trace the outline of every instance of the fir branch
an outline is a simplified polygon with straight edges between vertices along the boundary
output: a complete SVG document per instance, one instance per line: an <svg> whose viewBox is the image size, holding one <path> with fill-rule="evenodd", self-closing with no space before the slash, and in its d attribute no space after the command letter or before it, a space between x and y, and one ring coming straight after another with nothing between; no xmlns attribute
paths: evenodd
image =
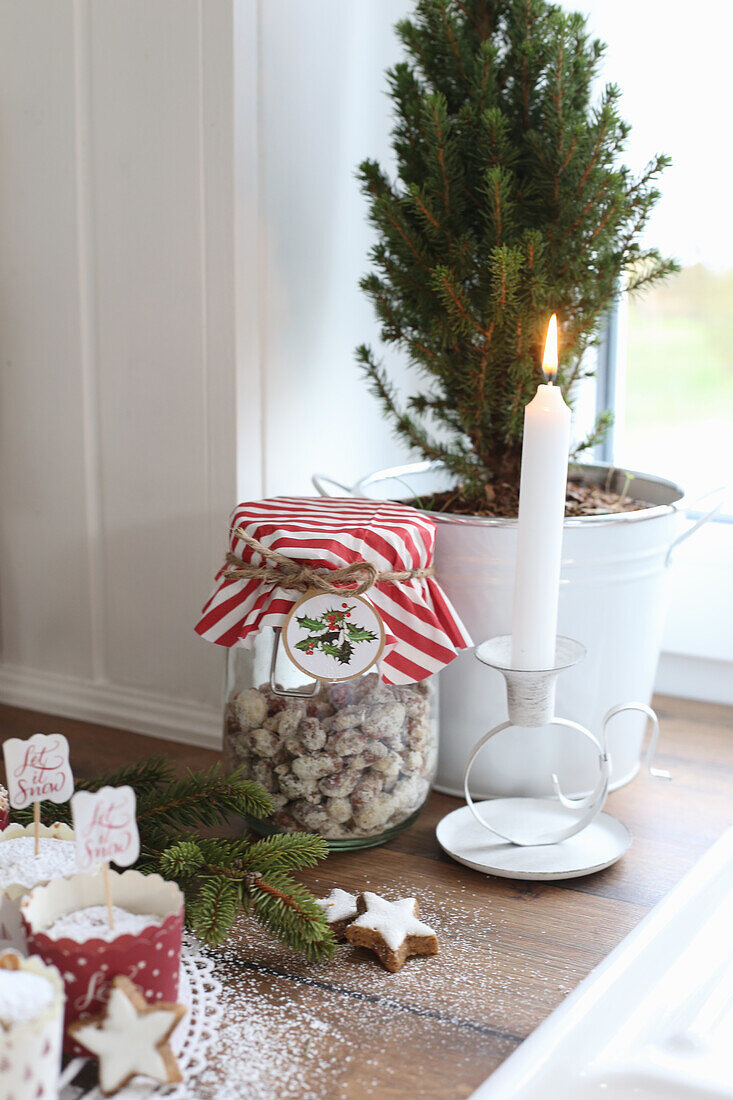
<svg viewBox="0 0 733 1100"><path fill-rule="evenodd" d="M464 82L468 83L468 80L462 57L457 42L458 31L454 27L449 11L449 4L443 3L440 12L445 35L447 39L452 53L455 59L457 67Z"/></svg>
<svg viewBox="0 0 733 1100"><path fill-rule="evenodd" d="M155 755L115 769L105 770L92 777L74 776L75 791L84 791L95 792L106 786L132 786L138 797L149 792L154 792L160 785L171 782L175 770L173 763L164 756ZM70 803L55 804L47 801L41 804L42 823L49 825L56 823L71 823ZM14 819L23 825L33 822L33 807L22 810L14 811Z"/></svg>
<svg viewBox="0 0 733 1100"><path fill-rule="evenodd" d="M171 780L175 771L173 761L161 755L155 755L115 769L106 770L91 778L75 778L75 786L77 790L96 791L107 785L131 785L137 793L155 788L162 784Z"/></svg>
<svg viewBox="0 0 733 1100"><path fill-rule="evenodd" d="M630 275L625 287L626 291L631 294L637 293L655 283L680 272L681 268L678 262L672 259L663 259L657 250L649 250L641 255L634 274Z"/></svg>
<svg viewBox="0 0 733 1100"><path fill-rule="evenodd" d="M453 408L446 399L425 394L419 393L408 396L407 401L407 407L421 416L428 414L436 416L444 423L449 424L453 431L458 434L466 432L466 425L470 420L470 416L467 420L461 416L459 411Z"/></svg>
<svg viewBox="0 0 733 1100"><path fill-rule="evenodd" d="M494 327L493 322L485 337L476 374L475 399L473 406L473 414L474 426L473 437L475 448L480 457L484 451L484 423L486 411L485 406L485 394L486 378L489 361L489 353Z"/></svg>
<svg viewBox="0 0 733 1100"><path fill-rule="evenodd" d="M272 813L272 802L268 794L253 781L241 779L239 771L227 776L223 776L221 764L217 763L206 771L195 773L189 770L182 779L172 781L161 790L145 793L138 803L138 823L143 824L149 822L152 826L177 828L183 821L188 825L211 826L221 821L223 816L235 815L265 818Z"/></svg>
<svg viewBox="0 0 733 1100"><path fill-rule="evenodd" d="M443 225L434 211L432 205L420 186L414 183L409 192L411 200L420 218L424 221L427 233L433 231L436 236L451 238L449 232ZM363 287L363 279L360 285Z"/></svg>
<svg viewBox="0 0 733 1100"><path fill-rule="evenodd" d="M232 927L239 909L241 892L238 883L222 876L217 876L203 881L200 890L190 906L188 920L195 933L207 944L213 946L219 945L225 939Z"/></svg>
<svg viewBox="0 0 733 1100"><path fill-rule="evenodd" d="M462 287L455 281L452 271L443 264L434 269L431 281L438 294L443 301L448 312L452 315L455 325L459 327L462 333L471 337L474 333L486 338L487 331L473 314L471 305Z"/></svg>
<svg viewBox="0 0 733 1100"><path fill-rule="evenodd" d="M454 456L452 452L437 443L406 414L399 410L394 389L381 367L374 361L371 351L365 344L357 349L357 359L362 366L370 381L372 392L378 397L387 413L393 420L396 433L407 439L412 446L427 458L440 460L449 463Z"/></svg>
<svg viewBox="0 0 733 1100"><path fill-rule="evenodd" d="M598 415L594 427L589 433L584 440L576 445L572 451L570 456L572 460L577 459L579 455L602 442L613 424L614 420L613 414L610 410L606 410Z"/></svg>
<svg viewBox="0 0 733 1100"><path fill-rule="evenodd" d="M294 833L290 834L276 834L252 843L244 857L244 863L248 869L265 873L275 870L290 870L315 866L328 855L328 844L324 839L315 835Z"/></svg>
<svg viewBox="0 0 733 1100"><path fill-rule="evenodd" d="M194 878L206 860L200 847L194 840L185 840L171 846L161 853L158 861L161 873L164 877L179 880L189 880Z"/></svg>
<svg viewBox="0 0 733 1100"><path fill-rule="evenodd" d="M250 888L249 895L253 910L257 917L275 936L304 954L310 961L320 961L331 957L335 949L335 943L322 908L305 889L283 872L273 871L256 880Z"/></svg>
<svg viewBox="0 0 733 1100"><path fill-rule="evenodd" d="M428 98L426 106L431 128L431 135L434 139L436 154L440 172L440 179L442 186L442 198L444 210L447 217L451 217L451 189L447 165L448 154L447 149L447 133L448 125L445 98L438 93Z"/></svg>
<svg viewBox="0 0 733 1100"><path fill-rule="evenodd" d="M244 860L252 842L249 833L237 838L204 836L197 837L197 844L204 857L207 873L224 873L225 867L237 874L244 873Z"/></svg>
<svg viewBox="0 0 733 1100"><path fill-rule="evenodd" d="M605 102L600 118L600 122L595 143L590 158L582 175L575 189L576 197L580 195L585 185L597 163L606 136L609 123L608 113L608 102Z"/></svg>

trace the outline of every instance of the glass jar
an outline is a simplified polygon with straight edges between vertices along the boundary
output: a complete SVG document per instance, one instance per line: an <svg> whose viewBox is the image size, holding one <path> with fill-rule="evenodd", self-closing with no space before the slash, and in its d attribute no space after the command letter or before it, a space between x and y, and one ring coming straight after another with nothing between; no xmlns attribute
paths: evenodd
<svg viewBox="0 0 733 1100"><path fill-rule="evenodd" d="M271 794L276 808L271 820L249 822L257 832L307 831L321 834L333 849L365 848L386 842L414 821L426 800L436 772L438 745L436 676L405 686L387 686L373 670L352 679L331 682L309 680L292 664L280 642L280 629L266 627L259 632L251 648L234 647L228 651L224 743L227 765L240 767Z"/></svg>

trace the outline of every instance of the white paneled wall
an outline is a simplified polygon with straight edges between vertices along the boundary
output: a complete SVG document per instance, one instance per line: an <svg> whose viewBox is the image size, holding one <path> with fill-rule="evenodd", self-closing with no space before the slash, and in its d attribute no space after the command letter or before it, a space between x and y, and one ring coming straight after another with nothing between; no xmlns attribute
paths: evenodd
<svg viewBox="0 0 733 1100"><path fill-rule="evenodd" d="M388 162L389 103L383 71L400 53L391 26L414 6L407 0L371 0L367 3L332 0L266 0L261 6L261 151L264 317L267 344L264 349L266 442L265 475L268 493L308 492L311 472L324 471L349 484L364 472L404 459L354 364L354 348L375 334L371 305L358 290L358 280L367 269L367 251L373 239L355 174L357 165L367 156Z"/></svg>
<svg viewBox="0 0 733 1100"><path fill-rule="evenodd" d="M187 739L218 738L222 655L191 630L224 547L227 514L236 497L309 490L308 474L320 467L344 479L402 457L357 374L352 347L374 335L374 321L355 284L366 263L369 234L353 172L363 155L385 156L389 123L382 71L398 51L389 27L409 6L406 0L376 0L368 5L315 0L0 0L0 698L8 702Z"/></svg>
<svg viewBox="0 0 733 1100"><path fill-rule="evenodd" d="M91 555L86 483L85 383L81 366L84 352L77 212L76 83L74 64L61 64L61 58L73 59L75 50L74 22L53 0L31 5L18 1L5 10L0 45L0 258L0 384L2 508L0 612L4 661L43 668L62 674L85 676L92 674L90 561Z"/></svg>
<svg viewBox="0 0 733 1100"><path fill-rule="evenodd" d="M219 700L221 656L199 643L191 628L221 549L225 517L234 495L233 181L231 8L226 2L103 0L3 1L0 46L0 343L3 367L0 388L2 531L0 567L0 691L7 700L190 736L210 733Z"/></svg>

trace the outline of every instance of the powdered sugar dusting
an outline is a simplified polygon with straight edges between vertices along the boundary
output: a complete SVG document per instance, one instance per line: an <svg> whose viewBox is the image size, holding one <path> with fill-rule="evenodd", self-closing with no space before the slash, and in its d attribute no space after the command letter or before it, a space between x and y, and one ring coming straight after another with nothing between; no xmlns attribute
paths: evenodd
<svg viewBox="0 0 733 1100"><path fill-rule="evenodd" d="M369 951L340 946L332 963L314 967L275 942L250 919L243 919L231 939L214 955L227 1006L218 1038L217 1057L191 1089L190 1095L202 1100L346 1100L353 1095L401 1095L406 1049L420 1051L409 1063L410 1095L453 1096L462 1072L474 1074L476 1086L517 1044L517 1037L503 1033L502 1000L520 988L519 975L513 991L505 980L498 984L492 963L494 922L468 916L469 906L445 909L445 901L413 882L352 882L351 889L372 888L391 901L417 895L421 915L439 937L439 956L409 958L398 973L389 974Z"/></svg>
<svg viewBox="0 0 733 1100"><path fill-rule="evenodd" d="M106 905L97 905L74 911L58 918L44 931L49 938L56 940L67 938L79 943L83 943L90 939L99 939L109 942L122 935L139 935L144 929L162 924L162 918L156 915L132 913L117 906L113 906L114 929L110 927Z"/></svg>
<svg viewBox="0 0 733 1100"><path fill-rule="evenodd" d="M74 874L76 868L74 841L45 837L40 837L38 857L34 853L35 840L32 835L0 841L0 889L16 884L27 888L59 878Z"/></svg>
<svg viewBox="0 0 733 1100"><path fill-rule="evenodd" d="M37 974L21 970L0 969L0 1023L6 1027L31 1021L38 1018L53 1002L55 995L54 987L47 979Z"/></svg>

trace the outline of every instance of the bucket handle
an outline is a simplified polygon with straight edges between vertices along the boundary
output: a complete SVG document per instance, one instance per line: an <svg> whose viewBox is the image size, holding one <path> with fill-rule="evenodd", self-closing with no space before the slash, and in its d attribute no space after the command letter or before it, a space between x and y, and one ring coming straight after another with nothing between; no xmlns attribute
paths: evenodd
<svg viewBox="0 0 733 1100"><path fill-rule="evenodd" d="M329 498L340 495L350 497L356 497L350 488L327 475L319 474L312 474L311 481L318 494L322 497ZM338 494L332 494L329 490L330 485L335 487L341 492Z"/></svg>
<svg viewBox="0 0 733 1100"><path fill-rule="evenodd" d="M684 531L674 539L668 548L665 560L665 566L669 566L672 560L673 553L679 545L683 543L708 522L721 510L727 486L720 486L717 488L709 491L687 505L683 502L677 509L681 511L693 510L695 505L712 496L719 498L713 507L701 516Z"/></svg>

